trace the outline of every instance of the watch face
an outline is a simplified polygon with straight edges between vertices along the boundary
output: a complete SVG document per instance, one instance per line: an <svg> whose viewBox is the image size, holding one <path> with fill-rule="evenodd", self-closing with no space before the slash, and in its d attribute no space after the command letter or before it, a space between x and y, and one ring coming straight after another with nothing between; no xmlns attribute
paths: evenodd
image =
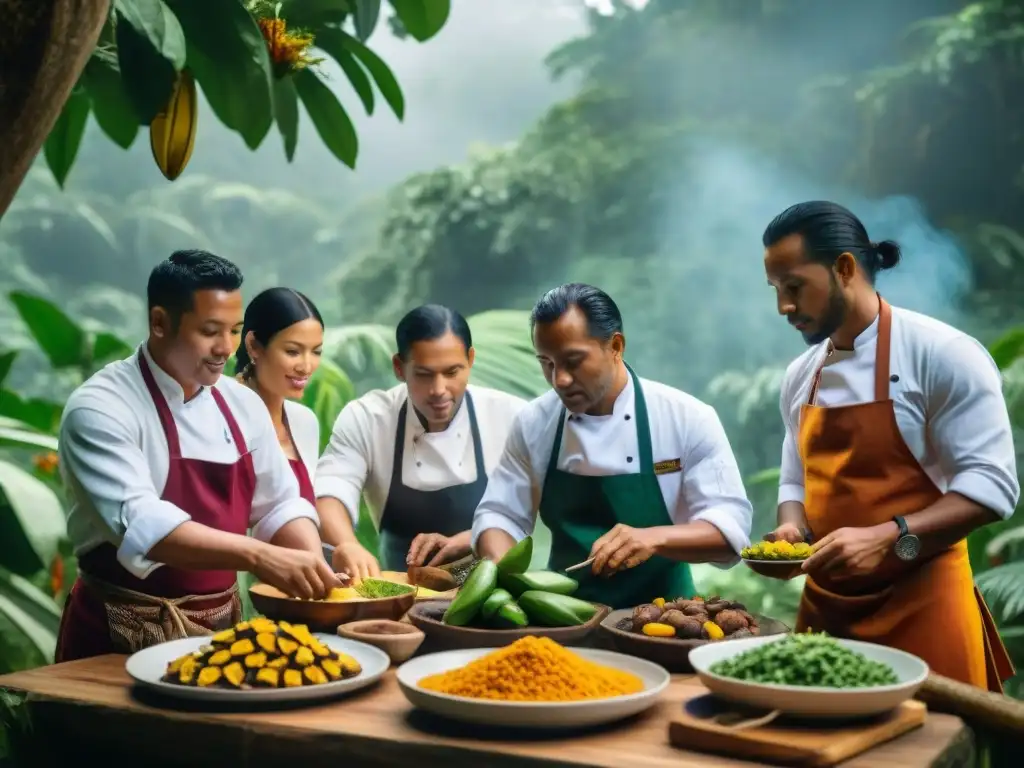
<svg viewBox="0 0 1024 768"><path fill-rule="evenodd" d="M910 561L915 559L918 555L920 551L920 540L915 535L907 535L899 538L895 545L895 550L897 557L904 561Z"/></svg>

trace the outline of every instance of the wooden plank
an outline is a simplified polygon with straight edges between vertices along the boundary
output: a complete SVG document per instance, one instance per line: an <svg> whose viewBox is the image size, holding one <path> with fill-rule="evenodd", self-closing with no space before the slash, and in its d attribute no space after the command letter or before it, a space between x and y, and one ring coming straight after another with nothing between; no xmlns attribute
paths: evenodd
<svg viewBox="0 0 1024 768"><path fill-rule="evenodd" d="M562 766L609 768L638 763L653 768L741 767L752 763L673 748L668 741L668 722L700 685L693 676L676 675L659 704L647 713L624 723L585 732L527 735L449 723L412 708L401 693L392 669L375 687L330 703L289 709L229 711L223 707L154 699L134 693L121 656L110 656L25 671L0 677L0 687L28 693L35 733L61 732L59 743L47 745L55 750L100 751L127 756L153 753L153 744L163 745L153 764L176 765L229 761L235 766L279 765L312 758L324 765L334 756L350 765L383 766L413 760L442 760L447 768L477 768L481 763L498 768ZM949 745L964 742L965 725L954 716L931 714L921 728L844 763L850 768L917 767L941 763Z"/></svg>

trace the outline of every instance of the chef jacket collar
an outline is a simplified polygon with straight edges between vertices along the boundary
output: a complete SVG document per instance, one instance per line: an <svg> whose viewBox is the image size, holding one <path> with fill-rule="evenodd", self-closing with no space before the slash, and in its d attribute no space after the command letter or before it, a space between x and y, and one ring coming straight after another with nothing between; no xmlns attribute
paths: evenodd
<svg viewBox="0 0 1024 768"><path fill-rule="evenodd" d="M617 397L613 405L613 410L610 416L625 419L631 418L634 407L634 388L633 377L627 373L627 377L625 386ZM582 421L586 419L609 418L609 416L593 416L595 415L569 413L567 420L574 421Z"/></svg>
<svg viewBox="0 0 1024 768"><path fill-rule="evenodd" d="M412 403L411 399L407 399L407 404L406 427L408 432L410 430L415 440L421 436L428 433L427 427L424 424L424 420ZM463 397L459 404L458 408L445 430L435 434L440 434L457 429L462 426L466 419L465 413L467 410L464 406L466 398L465 392Z"/></svg>
<svg viewBox="0 0 1024 768"><path fill-rule="evenodd" d="M140 348L149 366L155 382L171 408L179 408L187 404L184 398L184 391L180 384L157 364L149 352L147 342L142 342ZM188 403L194 402L206 395L207 387L201 387L196 394Z"/></svg>

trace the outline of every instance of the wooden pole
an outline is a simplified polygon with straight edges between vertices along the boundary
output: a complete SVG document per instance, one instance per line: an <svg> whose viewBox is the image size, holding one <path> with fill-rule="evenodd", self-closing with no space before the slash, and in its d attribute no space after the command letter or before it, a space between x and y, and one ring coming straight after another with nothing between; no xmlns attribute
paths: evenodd
<svg viewBox="0 0 1024 768"><path fill-rule="evenodd" d="M0 0L0 117L0 218L5 212L56 121L72 89L82 72L97 42L109 12L109 0Z"/></svg>

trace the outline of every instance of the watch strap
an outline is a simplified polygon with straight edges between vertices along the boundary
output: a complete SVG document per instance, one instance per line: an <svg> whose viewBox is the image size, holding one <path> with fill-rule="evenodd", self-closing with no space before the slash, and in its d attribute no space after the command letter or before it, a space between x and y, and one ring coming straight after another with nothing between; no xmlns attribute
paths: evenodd
<svg viewBox="0 0 1024 768"><path fill-rule="evenodd" d="M909 535L909 529L904 518L901 516L894 516L893 520L897 525L899 529L899 539Z"/></svg>

